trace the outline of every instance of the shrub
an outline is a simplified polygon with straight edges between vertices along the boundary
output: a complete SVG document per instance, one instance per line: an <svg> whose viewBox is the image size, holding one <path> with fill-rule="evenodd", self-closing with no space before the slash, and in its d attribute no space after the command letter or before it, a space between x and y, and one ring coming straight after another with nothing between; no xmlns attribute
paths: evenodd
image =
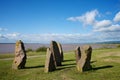
<svg viewBox="0 0 120 80"><path fill-rule="evenodd" d="M118 47L116 48L120 48L120 44L116 46Z"/></svg>
<svg viewBox="0 0 120 80"><path fill-rule="evenodd" d="M43 46L44 47L40 47L36 49L36 52L45 52L47 49L47 47Z"/></svg>
<svg viewBox="0 0 120 80"><path fill-rule="evenodd" d="M29 48L25 51L27 52L31 52L34 51L30 48Z"/></svg>

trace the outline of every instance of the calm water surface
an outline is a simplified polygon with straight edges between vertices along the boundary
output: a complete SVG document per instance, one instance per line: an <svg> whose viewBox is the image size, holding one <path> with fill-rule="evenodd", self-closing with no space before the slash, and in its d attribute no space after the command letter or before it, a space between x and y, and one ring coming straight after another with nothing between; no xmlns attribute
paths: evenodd
<svg viewBox="0 0 120 80"><path fill-rule="evenodd" d="M7 53L14 53L15 49L15 44L13 43L0 43L0 54ZM34 50L38 48L43 46L47 47L51 46L49 44L45 44L33 43L25 43L24 46L25 44L25 49L26 49L30 48ZM62 47L64 52L69 51L76 50L74 49L78 46L86 45L84 44L62 44ZM93 49L104 48L104 47L107 48L113 48L117 46L114 44L88 44L91 45Z"/></svg>

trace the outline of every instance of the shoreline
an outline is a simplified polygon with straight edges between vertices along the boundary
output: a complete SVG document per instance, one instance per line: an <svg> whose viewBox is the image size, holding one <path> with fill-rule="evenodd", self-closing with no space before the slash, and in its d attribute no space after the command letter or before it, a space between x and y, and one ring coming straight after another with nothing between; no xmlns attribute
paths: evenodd
<svg viewBox="0 0 120 80"><path fill-rule="evenodd" d="M62 47L64 52L76 50L74 49L78 46L88 45L92 46L93 49L108 48L115 48L120 44L62 44ZM15 47L15 43L7 43L3 44L5 43L0 43L0 54L10 54L14 53ZM44 47L42 46L48 47L51 45L49 44L42 44L30 43L26 43L24 44L25 46L26 51L28 48L35 50L40 47Z"/></svg>

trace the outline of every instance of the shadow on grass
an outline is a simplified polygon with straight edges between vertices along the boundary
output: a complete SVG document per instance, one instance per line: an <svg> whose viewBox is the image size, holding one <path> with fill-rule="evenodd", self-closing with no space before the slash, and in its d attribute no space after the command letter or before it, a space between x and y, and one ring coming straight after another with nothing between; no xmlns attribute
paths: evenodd
<svg viewBox="0 0 120 80"><path fill-rule="evenodd" d="M74 65L75 67L76 63L72 63L70 64L64 64L61 66L69 66Z"/></svg>
<svg viewBox="0 0 120 80"><path fill-rule="evenodd" d="M26 67L23 69L27 69L38 68L44 67L44 65L37 65L39 66L34 66Z"/></svg>
<svg viewBox="0 0 120 80"><path fill-rule="evenodd" d="M63 65L58 67L56 70L59 70L68 69L76 66L76 63L70 63L68 64L63 64Z"/></svg>
<svg viewBox="0 0 120 80"><path fill-rule="evenodd" d="M62 66L57 68L56 71L66 69L68 69L76 66L74 65L70 65L72 66Z"/></svg>
<svg viewBox="0 0 120 80"><path fill-rule="evenodd" d="M94 63L98 61L91 61L90 63L92 63L90 64Z"/></svg>
<svg viewBox="0 0 120 80"><path fill-rule="evenodd" d="M104 69L108 68L112 68L114 66L110 65L106 65L108 66L104 66L92 68L94 70Z"/></svg>
<svg viewBox="0 0 120 80"><path fill-rule="evenodd" d="M63 62L75 61L75 59L70 59L72 60L64 60Z"/></svg>

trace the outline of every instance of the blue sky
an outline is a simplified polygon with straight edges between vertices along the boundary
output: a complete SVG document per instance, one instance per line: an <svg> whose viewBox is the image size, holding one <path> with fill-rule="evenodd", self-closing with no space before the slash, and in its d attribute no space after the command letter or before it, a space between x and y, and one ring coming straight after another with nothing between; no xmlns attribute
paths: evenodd
<svg viewBox="0 0 120 80"><path fill-rule="evenodd" d="M113 41L120 41L120 0L0 0L0 43L15 43L17 39L18 40L20 39L27 43L48 43L52 40L54 40L58 41L62 43L81 43L92 42Z"/></svg>

